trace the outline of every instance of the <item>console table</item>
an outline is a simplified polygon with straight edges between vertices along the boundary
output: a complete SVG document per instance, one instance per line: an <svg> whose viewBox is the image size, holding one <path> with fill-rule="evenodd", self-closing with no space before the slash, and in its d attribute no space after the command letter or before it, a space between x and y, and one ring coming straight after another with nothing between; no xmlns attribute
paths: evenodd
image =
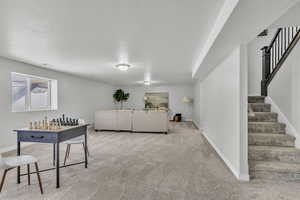
<svg viewBox="0 0 300 200"><path fill-rule="evenodd" d="M85 156L85 160L81 162L60 166L59 146L61 142L84 135L85 137L85 148L87 148L87 128L88 124L83 124L85 125L71 126L63 127L59 130L36 130L27 128L14 130L17 134L17 156L21 155L21 142L27 142L48 143L53 144L54 148L54 156L56 154L56 167L42 170L39 172L43 172L51 170L56 170L56 188L60 188L60 168L68 167L73 165L84 164L85 168L88 166L87 149L85 149ZM20 177L29 174L21 174L19 166L17 169L17 182L20 183ZM35 172L31 172L30 174L37 173Z"/></svg>

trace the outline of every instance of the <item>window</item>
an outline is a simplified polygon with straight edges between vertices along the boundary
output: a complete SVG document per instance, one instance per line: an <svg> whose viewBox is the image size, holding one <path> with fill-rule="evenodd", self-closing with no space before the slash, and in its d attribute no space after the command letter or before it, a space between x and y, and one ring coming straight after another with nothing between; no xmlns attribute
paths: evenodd
<svg viewBox="0 0 300 200"><path fill-rule="evenodd" d="M18 73L13 72L11 73L12 99L12 112L40 111L47 110L57 110L57 80L56 80Z"/></svg>

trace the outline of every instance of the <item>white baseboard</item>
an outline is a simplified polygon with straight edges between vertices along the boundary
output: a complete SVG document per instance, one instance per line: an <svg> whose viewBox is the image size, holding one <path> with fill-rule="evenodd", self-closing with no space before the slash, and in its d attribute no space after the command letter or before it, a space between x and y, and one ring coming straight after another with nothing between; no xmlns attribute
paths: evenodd
<svg viewBox="0 0 300 200"><path fill-rule="evenodd" d="M199 131L199 126L197 125L198 124L193 121L192 122L193 124Z"/></svg>
<svg viewBox="0 0 300 200"><path fill-rule="evenodd" d="M267 96L265 100L266 103L271 104L271 111L274 112L278 113L278 118L279 122L285 123L286 125L286 133L295 137L296 137L295 146L296 148L300 149L300 135L295 128L290 122L288 119L280 109L278 105L273 101L271 97Z"/></svg>
<svg viewBox="0 0 300 200"><path fill-rule="evenodd" d="M194 120L192 120L193 123L195 127L199 130L200 130L200 125Z"/></svg>
<svg viewBox="0 0 300 200"><path fill-rule="evenodd" d="M238 178L239 181L243 181L248 182L250 181L250 177L249 174L240 174Z"/></svg>
<svg viewBox="0 0 300 200"><path fill-rule="evenodd" d="M207 133L206 133L202 130L201 132L207 140L215 150L224 162L234 175L239 181L249 181L250 179L249 174L240 174L239 170L234 167L231 163L224 155L215 144L209 137Z"/></svg>

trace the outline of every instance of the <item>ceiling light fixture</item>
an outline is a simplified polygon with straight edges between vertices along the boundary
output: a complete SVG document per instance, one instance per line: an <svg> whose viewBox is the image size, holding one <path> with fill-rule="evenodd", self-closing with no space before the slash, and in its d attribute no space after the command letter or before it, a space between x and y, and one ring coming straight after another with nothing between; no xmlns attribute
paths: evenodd
<svg viewBox="0 0 300 200"><path fill-rule="evenodd" d="M148 80L145 80L144 83L144 85L150 85L152 83Z"/></svg>
<svg viewBox="0 0 300 200"><path fill-rule="evenodd" d="M119 64L115 66L115 67L121 71L127 71L130 67L130 65L128 64Z"/></svg>

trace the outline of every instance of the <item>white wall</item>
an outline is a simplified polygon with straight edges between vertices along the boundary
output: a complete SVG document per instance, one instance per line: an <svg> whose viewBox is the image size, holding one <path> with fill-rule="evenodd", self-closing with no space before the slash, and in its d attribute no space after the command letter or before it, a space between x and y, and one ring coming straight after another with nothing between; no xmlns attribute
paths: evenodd
<svg viewBox="0 0 300 200"><path fill-rule="evenodd" d="M300 43L299 42L292 52L274 78L269 86L269 96L272 100L278 107L280 111L288 121L287 124L288 124L287 129L287 133L296 137L296 144L297 148L300 148L300 92L299 87L300 89L300 83L299 79L300 75L299 65L300 47Z"/></svg>
<svg viewBox="0 0 300 200"><path fill-rule="evenodd" d="M247 64L244 57L246 56L245 47L237 47L202 81L197 81L194 86L194 96L196 101L194 104L194 115L195 123L200 126L200 128L205 136L239 180L248 180L248 161L247 150L248 146L247 137L247 73Z"/></svg>
<svg viewBox="0 0 300 200"><path fill-rule="evenodd" d="M194 94L193 111L193 121L199 129L200 127L200 123L201 117L200 112L201 106L200 108L201 104L200 90L200 86L201 82L199 78L194 84L194 88L193 92Z"/></svg>
<svg viewBox="0 0 300 200"><path fill-rule="evenodd" d="M126 103L124 103L124 108L143 109L144 107L144 94L147 92L168 92L169 94L169 107L171 110L171 116L175 113L182 113L183 120L192 120L192 104L182 102L182 98L186 96L186 97L193 98L193 85L191 84L181 84L179 85L161 85L139 86L135 86L119 87L122 89L126 92L130 92L130 97Z"/></svg>
<svg viewBox="0 0 300 200"><path fill-rule="evenodd" d="M112 95L115 87L97 82L84 79L65 74L39 68L26 64L3 58L0 58L0 92L1 96L0 107L0 120L1 124L0 129L0 150L8 150L12 145L16 145L16 136L12 130L18 128L26 127L30 121L39 120L43 118L47 114L50 118L54 116L58 116L63 113L73 117L86 119L88 123L93 123L94 115L94 111L97 109L109 109L114 107ZM12 113L11 110L11 99L10 76L10 72L16 72L50 78L58 80L58 111L40 112L34 112Z"/></svg>
<svg viewBox="0 0 300 200"><path fill-rule="evenodd" d="M261 48L262 48L269 45L277 29L270 29L267 31L269 31L267 36L260 37L256 37L247 45L248 51L248 89L249 95L260 95L260 91L262 75L262 53Z"/></svg>

